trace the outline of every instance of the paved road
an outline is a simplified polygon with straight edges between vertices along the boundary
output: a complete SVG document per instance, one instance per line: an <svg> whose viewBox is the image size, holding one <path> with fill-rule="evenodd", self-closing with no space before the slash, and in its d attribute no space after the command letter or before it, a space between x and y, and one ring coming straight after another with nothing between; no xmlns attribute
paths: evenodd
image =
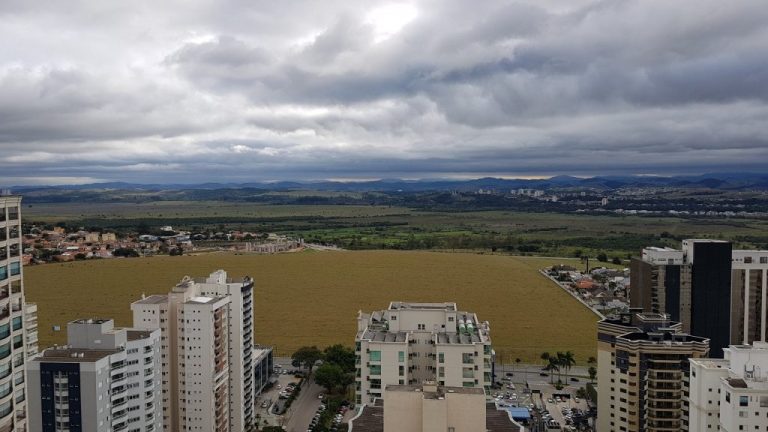
<svg viewBox="0 0 768 432"><path fill-rule="evenodd" d="M313 382L305 385L297 399L293 403L289 411L290 418L286 425L287 432L306 432L312 419L316 412L321 402L318 398L318 395L323 392L322 388Z"/></svg>

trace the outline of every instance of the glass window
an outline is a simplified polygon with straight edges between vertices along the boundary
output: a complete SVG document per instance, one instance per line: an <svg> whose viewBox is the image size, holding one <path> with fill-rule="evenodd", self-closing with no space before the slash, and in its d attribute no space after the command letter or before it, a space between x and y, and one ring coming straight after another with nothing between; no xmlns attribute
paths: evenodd
<svg viewBox="0 0 768 432"><path fill-rule="evenodd" d="M10 275L12 276L19 275L21 270L20 271L21 267L20 262L11 262L9 268L10 266Z"/></svg>
<svg viewBox="0 0 768 432"><path fill-rule="evenodd" d="M4 228L0 228L0 241L3 241L7 240L7 236L6 229ZM1 215L3 213L1 212L0 212Z"/></svg>
<svg viewBox="0 0 768 432"><path fill-rule="evenodd" d="M399 368L399 376L404 376L404 366L400 365Z"/></svg>
<svg viewBox="0 0 768 432"><path fill-rule="evenodd" d="M763 264L768 264L768 257L760 257L760 263Z"/></svg>
<svg viewBox="0 0 768 432"><path fill-rule="evenodd" d="M20 249L18 244L11 244L10 247L10 256L13 257L18 257L19 255Z"/></svg>
<svg viewBox="0 0 768 432"><path fill-rule="evenodd" d="M8 278L8 273L7 266L0 266L0 281L4 280Z"/></svg>
<svg viewBox="0 0 768 432"><path fill-rule="evenodd" d="M14 239L19 237L19 227L17 226L10 226L8 230L10 239Z"/></svg>
<svg viewBox="0 0 768 432"><path fill-rule="evenodd" d="M371 365L370 368L370 375L377 375L375 376L381 375L381 365Z"/></svg>
<svg viewBox="0 0 768 432"><path fill-rule="evenodd" d="M439 363L444 363L445 361L445 357L443 352L438 353Z"/></svg>
<svg viewBox="0 0 768 432"><path fill-rule="evenodd" d="M19 211L18 207L13 206L15 207L8 207L8 220L17 220L19 217Z"/></svg>
<svg viewBox="0 0 768 432"><path fill-rule="evenodd" d="M6 260L8 257L7 249L4 247L0 247L0 260Z"/></svg>
<svg viewBox="0 0 768 432"><path fill-rule="evenodd" d="M405 358L405 352L403 351L399 351L398 354L398 361L400 362L404 362Z"/></svg>
<svg viewBox="0 0 768 432"><path fill-rule="evenodd" d="M474 363L473 354L474 353L462 353L462 361L465 365L466 364Z"/></svg>
<svg viewBox="0 0 768 432"><path fill-rule="evenodd" d="M749 264L751 264L753 261L752 257L745 257L744 259L744 263Z"/></svg>
<svg viewBox="0 0 768 432"><path fill-rule="evenodd" d="M474 378L474 370L471 368L470 368L464 367L466 368L462 368L462 377L465 378Z"/></svg>
<svg viewBox="0 0 768 432"><path fill-rule="evenodd" d="M744 407L748 406L749 399L748 396L740 396L739 399L739 406Z"/></svg>
<svg viewBox="0 0 768 432"><path fill-rule="evenodd" d="M14 317L12 320L12 324L13 330L18 330L22 328L22 317Z"/></svg>
<svg viewBox="0 0 768 432"><path fill-rule="evenodd" d="M372 361L381 361L381 351L370 351L369 356L369 360Z"/></svg>

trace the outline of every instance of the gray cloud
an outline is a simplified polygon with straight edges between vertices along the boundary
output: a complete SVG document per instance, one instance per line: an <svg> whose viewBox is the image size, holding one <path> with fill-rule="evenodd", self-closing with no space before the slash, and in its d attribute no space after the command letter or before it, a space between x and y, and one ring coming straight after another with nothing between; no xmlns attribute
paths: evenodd
<svg viewBox="0 0 768 432"><path fill-rule="evenodd" d="M699 172L717 170L766 170L768 158L768 9L758 0L727 4L714 0L648 1L554 1L542 2L430 0L403 2L290 1L257 3L241 1L137 2L111 6L96 1L80 0L32 8L28 2L3 2L0 11L0 149L0 183L23 183L39 178L147 181L209 181L351 177L506 175Z"/></svg>

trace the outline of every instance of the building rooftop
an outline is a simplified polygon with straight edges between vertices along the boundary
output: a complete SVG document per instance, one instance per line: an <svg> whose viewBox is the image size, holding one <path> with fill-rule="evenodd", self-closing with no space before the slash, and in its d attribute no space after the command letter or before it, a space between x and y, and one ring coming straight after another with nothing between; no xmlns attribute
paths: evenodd
<svg viewBox="0 0 768 432"><path fill-rule="evenodd" d="M351 422L349 430L353 432L384 432L384 408L382 399L377 399L374 405L364 405L360 413ZM485 432L518 432L522 429L511 420L508 411L496 409L495 404L486 404L486 417Z"/></svg>
<svg viewBox="0 0 768 432"><path fill-rule="evenodd" d="M436 386L432 386L436 391L428 391L429 386L425 385L386 385L385 391L390 392L419 392L423 393L425 399L435 399L444 398L446 394L450 394L454 393L459 394L465 394L486 395L483 388L458 387Z"/></svg>
<svg viewBox="0 0 768 432"><path fill-rule="evenodd" d="M480 337L477 332L471 334L457 333L436 333L436 344L469 344L482 342Z"/></svg>
<svg viewBox="0 0 768 432"><path fill-rule="evenodd" d="M109 356L121 351L116 349L108 350L79 349L75 348L50 348L43 351L40 356L34 358L32 361L39 362L61 362L66 363L89 362L93 362Z"/></svg>
<svg viewBox="0 0 768 432"><path fill-rule="evenodd" d="M113 320L112 319L98 318L88 318L86 319L79 319L71 321L70 323L81 324L103 324Z"/></svg>
<svg viewBox="0 0 768 432"><path fill-rule="evenodd" d="M156 304L167 303L168 301L168 297L164 295L151 295L135 302L133 303L138 304Z"/></svg>
<svg viewBox="0 0 768 432"><path fill-rule="evenodd" d="M389 306L388 310L436 310L457 311L456 303L444 302L446 303L425 303L403 302L391 302Z"/></svg>
<svg viewBox="0 0 768 432"><path fill-rule="evenodd" d="M127 341L131 341L149 338L153 332L152 330L142 330L130 329L126 329L127 335Z"/></svg>
<svg viewBox="0 0 768 432"><path fill-rule="evenodd" d="M407 341L407 332L395 332L379 331L367 329L361 333L357 339L363 340L367 340L377 342L392 342L403 343Z"/></svg>
<svg viewBox="0 0 768 432"><path fill-rule="evenodd" d="M688 360L691 363L700 365L705 368L710 369L729 369L730 361L725 359L709 358L692 358Z"/></svg>

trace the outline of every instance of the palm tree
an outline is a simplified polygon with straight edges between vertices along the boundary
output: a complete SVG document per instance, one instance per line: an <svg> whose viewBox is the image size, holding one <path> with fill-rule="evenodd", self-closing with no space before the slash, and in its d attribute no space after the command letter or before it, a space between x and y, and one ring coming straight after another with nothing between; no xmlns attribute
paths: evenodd
<svg viewBox="0 0 768 432"><path fill-rule="evenodd" d="M566 351L563 355L562 362L563 360L563 366L565 367L566 371L566 379L568 379L568 374L571 368L576 362L574 353L571 351Z"/></svg>
<svg viewBox="0 0 768 432"><path fill-rule="evenodd" d="M590 366L588 370L588 372L591 382L594 383L594 380L597 374L597 370L594 366Z"/></svg>
<svg viewBox="0 0 768 432"><path fill-rule="evenodd" d="M565 368L566 366L565 360L565 356L563 352L558 351L555 355L555 360L558 366L559 366L558 371L558 380L562 382L562 377L560 368Z"/></svg>
<svg viewBox="0 0 768 432"><path fill-rule="evenodd" d="M588 359L587 363L590 365L593 365L597 363L597 361L595 357L591 356Z"/></svg>
<svg viewBox="0 0 768 432"><path fill-rule="evenodd" d="M544 361L546 363L548 362L551 356L550 353L546 352L544 352L540 355L540 359Z"/></svg>
<svg viewBox="0 0 768 432"><path fill-rule="evenodd" d="M552 356L548 357L548 363L545 367L545 371L546 369L550 374L551 384L555 384L553 382L554 375L553 372L555 371L559 372L560 370L559 364L556 358Z"/></svg>

